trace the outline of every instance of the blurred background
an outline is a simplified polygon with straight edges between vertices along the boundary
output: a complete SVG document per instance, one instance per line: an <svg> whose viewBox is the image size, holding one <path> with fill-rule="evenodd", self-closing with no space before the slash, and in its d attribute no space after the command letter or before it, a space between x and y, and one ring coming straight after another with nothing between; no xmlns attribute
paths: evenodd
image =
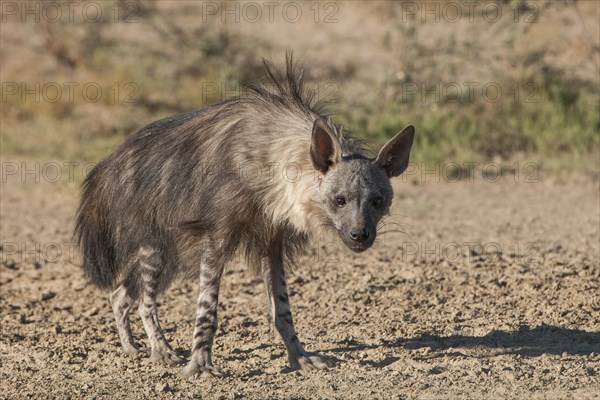
<svg viewBox="0 0 600 400"><path fill-rule="evenodd" d="M551 399L598 398L600 369L600 1L315 1L22 1L0 0L0 176L0 398L222 398L383 399L396 398ZM394 208L373 249L358 256L327 240L315 241L290 276L290 296L297 328L308 349L342 359L337 369L305 376L284 372L288 365L284 347L269 323L264 287L241 262L228 266L222 283L214 362L233 374L230 378L207 383L179 379L178 370L147 365L145 358L121 357L109 300L85 280L73 234L74 216L83 176L136 129L162 117L199 108L242 92L242 82L264 80L263 57L282 69L287 50L308 67L309 88L318 99L327 99L335 121L370 141L374 150L410 122L418 129L410 160L420 172L407 170L395 183ZM161 297L160 320L174 348L186 355L193 330L197 283L184 279ZM460 183L441 168L452 165L460 171ZM134 316L134 335L143 339L141 320ZM474 164L480 163L473 180L463 179Z"/></svg>
<svg viewBox="0 0 600 400"><path fill-rule="evenodd" d="M161 117L202 107L220 99L238 95L244 82L264 79L262 57L282 68L286 50L293 50L295 59L309 67L308 77L318 98L330 98L334 119L377 146L411 122L418 132L412 158L414 162L494 161L508 164L531 159L547 170L575 169L598 173L599 124L600 6L598 1L352 2L232 2L169 1L11 2L2 2L0 69L2 83L1 156L19 159L97 161L137 128Z"/></svg>

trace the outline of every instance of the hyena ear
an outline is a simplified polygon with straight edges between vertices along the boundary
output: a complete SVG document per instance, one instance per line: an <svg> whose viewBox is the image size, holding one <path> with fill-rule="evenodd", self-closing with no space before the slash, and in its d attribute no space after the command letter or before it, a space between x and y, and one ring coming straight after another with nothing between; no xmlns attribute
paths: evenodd
<svg viewBox="0 0 600 400"><path fill-rule="evenodd" d="M312 133L312 138L311 142L310 155L313 166L322 173L325 174L330 167L341 159L342 152L340 143L331 128L323 118L318 118L314 123Z"/></svg>
<svg viewBox="0 0 600 400"><path fill-rule="evenodd" d="M397 176L404 172L408 166L410 152L412 145L415 132L414 126L409 125L386 143L380 151L375 161L380 167L384 169L390 178Z"/></svg>

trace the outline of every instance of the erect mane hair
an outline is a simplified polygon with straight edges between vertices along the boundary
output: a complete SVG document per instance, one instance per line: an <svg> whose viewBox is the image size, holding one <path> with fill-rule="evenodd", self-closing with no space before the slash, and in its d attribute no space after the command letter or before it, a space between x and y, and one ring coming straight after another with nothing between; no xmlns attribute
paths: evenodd
<svg viewBox="0 0 600 400"><path fill-rule="evenodd" d="M312 120L321 117L326 120L327 124L335 134L342 147L344 157L356 154L372 153L366 141L355 137L340 125L332 123L328 106L336 100L332 96L318 98L319 91L309 90L306 84L306 70L303 66L293 62L293 52L286 52L285 75L268 60L263 58L263 62L268 80L267 82L253 83L247 82L243 84L245 91L243 97L247 100L260 103L267 107L274 106L292 113L299 113Z"/></svg>

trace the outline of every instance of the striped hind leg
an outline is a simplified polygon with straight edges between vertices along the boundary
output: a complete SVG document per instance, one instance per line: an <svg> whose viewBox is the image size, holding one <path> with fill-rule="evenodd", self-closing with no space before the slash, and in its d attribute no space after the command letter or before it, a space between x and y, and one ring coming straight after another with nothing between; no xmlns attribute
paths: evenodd
<svg viewBox="0 0 600 400"><path fill-rule="evenodd" d="M141 351L139 347L135 342L131 329L129 314L136 300L137 295L129 283L127 278L109 297L115 318L119 337L124 352L129 355L133 355Z"/></svg>
<svg viewBox="0 0 600 400"><path fill-rule="evenodd" d="M213 365L212 360L212 346L217 326L217 308L220 282L224 266L223 261L216 254L213 248L209 247L203 256L200 269L200 290L197 304L197 308L192 348L191 358L189 364L179 373L183 377L219 377L224 375L223 370Z"/></svg>
<svg viewBox="0 0 600 400"><path fill-rule="evenodd" d="M185 359L179 357L166 340L158 319L157 311L156 298L159 286L162 266L155 250L142 247L138 254L138 265L141 281L142 295L138 310L150 343L151 350L150 361L160 363L166 365L175 365L184 363Z"/></svg>

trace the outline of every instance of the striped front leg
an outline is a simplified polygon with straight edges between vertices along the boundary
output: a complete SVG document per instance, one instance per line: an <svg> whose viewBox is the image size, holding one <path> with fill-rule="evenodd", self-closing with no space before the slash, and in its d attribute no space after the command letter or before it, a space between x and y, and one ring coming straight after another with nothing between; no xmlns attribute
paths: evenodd
<svg viewBox="0 0 600 400"><path fill-rule="evenodd" d="M327 368L327 363L322 357L305 351L294 329L287 288L284 269L282 252L280 246L268 257L261 259L261 270L268 294L271 314L273 323L281 336L287 349L288 355L288 359L293 369L311 370L314 369L323 369Z"/></svg>
<svg viewBox="0 0 600 400"><path fill-rule="evenodd" d="M211 357L213 340L217 327L217 313L218 297L220 282L223 270L223 263L213 256L213 252L208 251L201 264L200 283L200 292L197 304L197 309L193 339L191 359L187 366L181 371L181 376L186 377L198 376L202 377L211 376L224 376L223 370L213 365Z"/></svg>

